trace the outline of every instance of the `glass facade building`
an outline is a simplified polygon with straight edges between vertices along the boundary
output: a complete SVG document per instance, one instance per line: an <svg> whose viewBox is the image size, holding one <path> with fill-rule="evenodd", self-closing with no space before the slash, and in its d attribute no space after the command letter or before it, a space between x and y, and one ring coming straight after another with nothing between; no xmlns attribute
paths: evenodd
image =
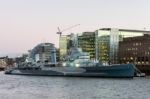
<svg viewBox="0 0 150 99"><path fill-rule="evenodd" d="M138 36L142 36L143 34L143 32L138 30L131 30L125 29L109 28L101 28L103 29L99 29L98 32L98 55L99 61L100 61L104 64L117 64L119 59L117 58L119 57L118 55L119 51L118 53L119 49L119 42L123 40L123 38Z"/></svg>
<svg viewBox="0 0 150 99"><path fill-rule="evenodd" d="M119 63L119 58L118 54L119 48L119 42L124 40L122 39L125 38L139 36L143 36L143 33L146 33L146 31L134 30L125 29L109 28L102 28L92 32L84 32L80 34L77 34L77 36L73 36L71 33L71 35L63 36L60 37L60 43L59 41L60 47L60 60L63 60L66 56L68 54L69 50L72 46L77 46L77 47L82 49L83 52L88 52L91 60L98 60L103 64L115 64Z"/></svg>
<svg viewBox="0 0 150 99"><path fill-rule="evenodd" d="M96 43L97 37L98 36L96 32L83 32L82 34L77 36L78 44L77 44L79 49L80 48L81 48L83 52L88 52L90 55L90 59L92 60L96 60L97 55L96 54L96 49L95 49L97 45Z"/></svg>
<svg viewBox="0 0 150 99"><path fill-rule="evenodd" d="M68 54L71 47L76 45L76 44L75 40L76 42L75 35L73 33L69 35L64 35L60 36L59 41L59 55L60 59L58 60L62 61L66 60L66 58Z"/></svg>
<svg viewBox="0 0 150 99"><path fill-rule="evenodd" d="M109 56L110 48L109 49L110 41L110 36L108 35L103 35L105 36L100 36L98 39L98 60L102 61L101 62L101 63L106 64L108 64L109 60Z"/></svg>
<svg viewBox="0 0 150 99"><path fill-rule="evenodd" d="M59 39L59 45L60 51L59 49L60 53L59 52L60 56L60 61L64 60L66 59L64 59L68 51L68 49L69 37L67 36L61 36Z"/></svg>

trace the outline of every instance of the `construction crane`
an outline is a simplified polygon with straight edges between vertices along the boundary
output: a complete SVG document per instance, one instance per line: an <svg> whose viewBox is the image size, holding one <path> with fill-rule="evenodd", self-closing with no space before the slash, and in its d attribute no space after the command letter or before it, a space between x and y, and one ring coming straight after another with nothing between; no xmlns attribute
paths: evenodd
<svg viewBox="0 0 150 99"><path fill-rule="evenodd" d="M63 32L70 29L80 25L81 24L77 24L72 26L71 26L65 29L64 29L61 31L59 27L57 28L58 30L57 34L59 34L61 38L62 32Z"/></svg>

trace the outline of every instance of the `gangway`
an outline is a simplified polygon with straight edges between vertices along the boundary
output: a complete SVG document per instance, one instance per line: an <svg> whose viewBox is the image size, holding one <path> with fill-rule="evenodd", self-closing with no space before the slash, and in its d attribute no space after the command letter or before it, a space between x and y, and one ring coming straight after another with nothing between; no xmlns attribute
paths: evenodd
<svg viewBox="0 0 150 99"><path fill-rule="evenodd" d="M135 77L145 77L146 76L144 72L143 74L134 64L133 66L135 70Z"/></svg>

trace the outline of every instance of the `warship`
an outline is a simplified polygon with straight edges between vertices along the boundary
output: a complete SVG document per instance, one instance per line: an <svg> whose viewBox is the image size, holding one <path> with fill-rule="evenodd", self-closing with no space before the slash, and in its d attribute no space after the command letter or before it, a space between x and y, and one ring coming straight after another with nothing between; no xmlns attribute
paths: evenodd
<svg viewBox="0 0 150 99"><path fill-rule="evenodd" d="M132 78L136 76L145 76L132 64L121 64L105 65L105 66L103 65L99 62L90 60L90 57L88 53L80 51L78 48L73 48L69 55L67 56L66 61L63 62L58 64L52 64L45 62L46 63L36 62L25 62L16 66L16 67L8 69L5 72L5 74L18 75L25 75L44 76L61 76L68 77L66 76L77 77L100 77L119 78Z"/></svg>

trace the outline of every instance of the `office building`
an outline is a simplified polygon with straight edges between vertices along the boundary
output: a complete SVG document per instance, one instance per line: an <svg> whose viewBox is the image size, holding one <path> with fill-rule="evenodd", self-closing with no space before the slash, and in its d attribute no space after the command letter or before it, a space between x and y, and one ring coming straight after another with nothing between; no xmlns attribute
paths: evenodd
<svg viewBox="0 0 150 99"><path fill-rule="evenodd" d="M77 36L78 48L81 48L83 52L88 52L90 55L90 59L92 60L96 60L97 58L96 50L97 46L97 42L96 39L97 41L97 36L98 36L96 32L83 32L82 34L78 34Z"/></svg>
<svg viewBox="0 0 150 99"><path fill-rule="evenodd" d="M119 59L118 53L119 49L119 42L123 40L123 38L133 37L138 36L143 36L143 34L147 33L150 31L135 30L125 29L109 28L102 28L96 31L98 31L98 56L100 57L98 57L101 62L105 64L116 64L120 62L118 61Z"/></svg>
<svg viewBox="0 0 150 99"><path fill-rule="evenodd" d="M98 61L99 59L101 63L104 64L108 64L109 63L109 59L110 45L109 47L110 43L110 36L108 35L104 36L102 36L98 37Z"/></svg>
<svg viewBox="0 0 150 99"><path fill-rule="evenodd" d="M123 41L119 42L119 62L122 63L133 63L137 65L150 65L150 35L146 34L144 36L140 36L134 37L124 38Z"/></svg>
<svg viewBox="0 0 150 99"><path fill-rule="evenodd" d="M65 61L67 56L69 52L69 49L74 46L74 41L75 37L74 39L75 35L72 33L69 35L61 35L59 39L59 55L60 59L58 60L63 61Z"/></svg>
<svg viewBox="0 0 150 99"><path fill-rule="evenodd" d="M47 61L51 63L56 63L56 47L55 49L54 44L50 43L41 43L39 44L33 48L30 52L29 57L32 59L34 59L32 60L37 62L38 61L43 62Z"/></svg>

